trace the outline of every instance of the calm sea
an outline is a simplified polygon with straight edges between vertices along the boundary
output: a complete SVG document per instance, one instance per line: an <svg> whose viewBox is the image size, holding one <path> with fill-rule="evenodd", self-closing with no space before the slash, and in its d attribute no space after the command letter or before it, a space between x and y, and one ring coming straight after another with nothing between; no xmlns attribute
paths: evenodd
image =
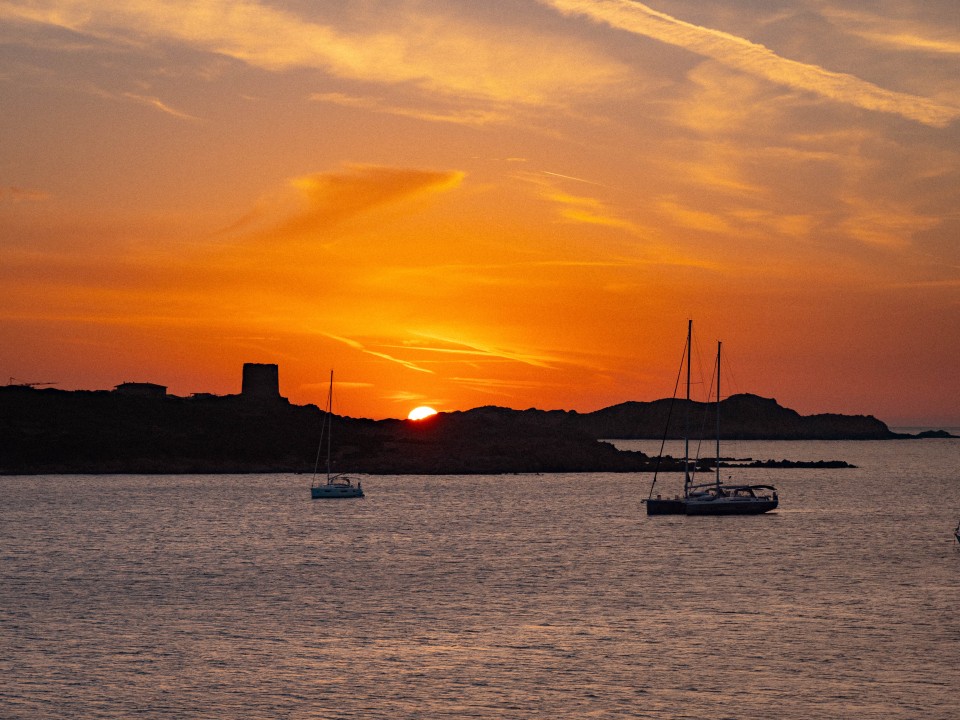
<svg viewBox="0 0 960 720"><path fill-rule="evenodd" d="M737 478L777 484L783 504L774 514L739 518L646 517L642 503L650 477L612 474L475 477L367 477L367 498L355 501L310 501L308 475L0 477L0 717L11 718L841 718L960 718L960 547L951 534L960 516L960 439L901 442L752 443L724 449L737 457L849 460L858 470L737 471ZM620 443L655 451L657 443Z"/></svg>

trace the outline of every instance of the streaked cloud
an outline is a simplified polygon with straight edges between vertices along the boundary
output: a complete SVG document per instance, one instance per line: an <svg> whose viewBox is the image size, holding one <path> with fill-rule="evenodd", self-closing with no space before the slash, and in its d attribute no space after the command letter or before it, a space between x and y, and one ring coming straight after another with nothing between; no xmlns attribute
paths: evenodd
<svg viewBox="0 0 960 720"><path fill-rule="evenodd" d="M489 345L474 341L465 341L430 333L416 331L404 334L404 339L398 343L395 338L364 339L362 343L357 339L325 333L324 335L346 345L355 350L397 363L416 371L433 373L423 366L438 362L447 365L459 361L473 366L480 361L508 362L540 368L551 368L562 360L558 357L541 353L534 353L515 348L511 349ZM430 359L431 354L438 357Z"/></svg>
<svg viewBox="0 0 960 720"><path fill-rule="evenodd" d="M426 16L422 9L406 14L396 8L389 23L346 31L258 1L217 2L118 0L105 4L91 0L41 0L26 6L8 2L0 3L0 20L39 23L107 39L142 42L143 37L183 43L193 48L231 58L272 72L303 68L319 69L337 77L381 84L405 84L432 92L529 105L563 105L571 94L594 94L599 88L622 82L627 76L624 66L595 52L576 39L518 28L504 37L438 12Z"/></svg>
<svg viewBox="0 0 960 720"><path fill-rule="evenodd" d="M724 225L722 220L705 212L682 208L674 201L663 199L658 202L650 202L650 211L658 214L655 222L649 214L645 214L646 224L627 217L623 209L614 208L598 197L570 193L560 189L552 181L534 173L524 176L537 187L542 198L555 206L560 217L566 222L609 230L620 239L621 248L617 256L607 252L602 259L596 257L559 261L548 261L540 265L576 267L628 267L640 265L665 265L717 269L717 265L707 259L685 252L680 243L668 240L659 221L666 220L684 227L714 232ZM570 180L583 183L588 181L555 173L543 173L554 178Z"/></svg>
<svg viewBox="0 0 960 720"><path fill-rule="evenodd" d="M458 171L437 171L416 169L357 165L335 172L316 173L292 179L284 190L260 201L258 207L226 231L232 234L278 239L326 230L347 220L378 208L427 194L443 192L457 187L465 175Z"/></svg>
<svg viewBox="0 0 960 720"><path fill-rule="evenodd" d="M421 107L411 106L403 106L389 102L381 98L353 96L342 93L316 93L310 96L311 100L347 107L417 119L427 121L476 126L507 122L511 116L504 112L482 108L450 109L446 111L431 111Z"/></svg>
<svg viewBox="0 0 960 720"><path fill-rule="evenodd" d="M0 187L0 202L10 202L14 203L27 202L39 202L48 200L51 198L50 194L42 190L12 186Z"/></svg>
<svg viewBox="0 0 960 720"><path fill-rule="evenodd" d="M544 194L545 198L555 203L561 208L560 213L563 218L580 223L604 226L622 229L636 235L642 235L641 229L631 222L622 218L613 216L601 201L592 197L574 195L556 190L552 190Z"/></svg>
<svg viewBox="0 0 960 720"><path fill-rule="evenodd" d="M960 54L960 40L957 36L957 28L946 26L935 27L908 20L884 18L875 14L864 12L857 12L847 9L824 7L819 11L832 21L842 25L848 33L867 40L875 44L899 50L950 56Z"/></svg>
<svg viewBox="0 0 960 720"><path fill-rule="evenodd" d="M704 232L717 233L731 232L731 228L723 217L717 214L695 208L681 202L676 198L662 198L658 204L659 210L666 216L670 217L674 224L690 229Z"/></svg>
<svg viewBox="0 0 960 720"><path fill-rule="evenodd" d="M472 354L480 357L507 360L537 367L550 368L559 358L543 354L515 349L508 349L484 344L474 341L467 342L453 338L422 333L418 333L418 337L438 343L432 349L437 352L452 352L458 354ZM424 350L430 349L422 345L417 345L418 349Z"/></svg>
<svg viewBox="0 0 960 720"><path fill-rule="evenodd" d="M826 98L865 109L895 114L933 127L944 127L960 117L960 107L914 95L888 90L849 74L834 72L825 68L784 58L762 45L726 32L689 23L630 0L540 0L564 13L580 15L638 35L680 47L738 70L796 90L815 93Z"/></svg>
<svg viewBox="0 0 960 720"><path fill-rule="evenodd" d="M848 215L839 225L839 230L845 235L869 245L896 249L909 247L913 233L937 227L942 222L940 218L921 215L915 210L896 202L888 202L882 207L861 198L848 200Z"/></svg>
<svg viewBox="0 0 960 720"><path fill-rule="evenodd" d="M524 173L519 176L537 187L537 194L557 208L560 217L570 222L615 228L639 237L656 235L650 228L644 228L620 215L603 201L596 197L571 193L563 190L556 184L556 180L566 180L584 184L597 185L601 184L577 177L551 172L543 171L539 173Z"/></svg>
<svg viewBox="0 0 960 720"><path fill-rule="evenodd" d="M571 180L582 183L594 185L602 186L602 183L597 182L585 179L572 176L549 171L541 171L546 175L562 179Z"/></svg>
<svg viewBox="0 0 960 720"><path fill-rule="evenodd" d="M419 403L426 397L422 394L409 391L398 391L384 395L385 399L397 402L415 402Z"/></svg>
<svg viewBox="0 0 960 720"><path fill-rule="evenodd" d="M432 370L421 367L414 363L391 355L386 353L371 349L365 344L357 340L351 338L324 333L325 336L342 343L353 349L372 356L394 363L401 365L408 369L423 373L433 374Z"/></svg>
<svg viewBox="0 0 960 720"><path fill-rule="evenodd" d="M922 36L908 32L893 33L876 30L863 30L855 32L857 35L880 45L884 45L902 50L909 50L947 55L955 55L960 54L960 41L953 39L940 39Z"/></svg>
<svg viewBox="0 0 960 720"><path fill-rule="evenodd" d="M469 377L455 376L450 378L450 381L483 395L510 399L514 398L519 394L543 392L547 388L556 386L543 380L499 379L488 377Z"/></svg>
<svg viewBox="0 0 960 720"><path fill-rule="evenodd" d="M514 379L499 379L475 377L452 377L451 380L480 389L484 389L491 392L496 391L523 389L534 389L543 387L548 384L541 381L537 381Z"/></svg>
<svg viewBox="0 0 960 720"><path fill-rule="evenodd" d="M374 387L373 383L366 382L346 381L334 380L335 387L345 389L365 389ZM298 386L306 390L327 390L329 387L329 383L303 383Z"/></svg>
<svg viewBox="0 0 960 720"><path fill-rule="evenodd" d="M181 119L190 120L196 120L199 119L189 114L171 107L158 98L130 93L124 93L123 96L136 102L156 109L164 113Z"/></svg>
<svg viewBox="0 0 960 720"><path fill-rule="evenodd" d="M900 289L944 289L951 290L956 289L960 290L960 278L950 278L948 279L928 280L924 281L891 283L888 287ZM960 300L954 299L951 305L960 305ZM960 266L953 269L960 273Z"/></svg>

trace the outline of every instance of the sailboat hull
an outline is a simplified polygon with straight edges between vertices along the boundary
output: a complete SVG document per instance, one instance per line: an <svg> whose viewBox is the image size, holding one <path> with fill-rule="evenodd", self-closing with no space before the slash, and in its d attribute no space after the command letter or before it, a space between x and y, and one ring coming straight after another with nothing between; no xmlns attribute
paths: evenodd
<svg viewBox="0 0 960 720"><path fill-rule="evenodd" d="M725 515L755 515L772 511L778 507L778 499L775 495L771 497L716 497L712 496L668 499L652 498L646 500L647 516L658 515L718 516Z"/></svg>
<svg viewBox="0 0 960 720"><path fill-rule="evenodd" d="M718 498L717 499L700 501L691 499L686 502L685 515L692 515L715 516L726 515L753 515L765 513L775 509L778 505L778 498L757 498L745 500Z"/></svg>
<svg viewBox="0 0 960 720"><path fill-rule="evenodd" d="M360 498L364 497L363 490L357 486L320 485L311 487L311 495L312 499L329 499L352 498Z"/></svg>
<svg viewBox="0 0 960 720"><path fill-rule="evenodd" d="M686 504L685 500L679 498L673 499L650 498L646 500L647 516L658 515L686 515Z"/></svg>

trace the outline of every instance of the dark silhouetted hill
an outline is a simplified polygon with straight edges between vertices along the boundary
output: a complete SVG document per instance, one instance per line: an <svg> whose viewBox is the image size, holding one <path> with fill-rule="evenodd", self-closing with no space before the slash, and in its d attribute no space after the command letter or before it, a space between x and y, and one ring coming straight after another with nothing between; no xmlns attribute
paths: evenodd
<svg viewBox="0 0 960 720"><path fill-rule="evenodd" d="M3 385L0 389L0 474L313 472L323 412L313 405L295 406L280 398L255 399L241 396L143 396L104 391L67 391ZM670 416L668 436L681 438L686 404L663 400L647 403L629 402L591 413L483 407L463 412L442 413L422 421L334 418L334 470L380 474L459 474L531 472L637 472L651 470L655 461L640 452L621 451L600 439L661 438ZM770 400L751 395L735 395L722 403L724 437L755 439L900 439L875 417L828 415L802 416ZM703 437L712 437L715 425L714 406L690 402L689 415L704 427ZM676 470L681 465L673 459L662 461L660 470Z"/></svg>
<svg viewBox="0 0 960 720"><path fill-rule="evenodd" d="M254 400L240 396L179 398L131 396L109 391L66 391L9 386L0 387L0 472L7 474L313 472L323 412L313 405L297 406L282 400ZM338 471L396 474L619 471L638 471L650 468L650 459L641 453L624 452L573 429L561 430L506 413L488 417L481 412L442 414L421 422L393 420L377 421L339 417L334 420L333 467Z"/></svg>
<svg viewBox="0 0 960 720"><path fill-rule="evenodd" d="M805 416L781 406L774 400L750 394L736 394L722 401L720 408L722 439L812 440L885 440L905 437L890 431L886 424L871 416L857 415L821 414ZM692 436L714 438L716 431L716 404L681 400L673 401L668 399L651 402L629 402L606 408L585 416L584 429L595 436L614 439L662 437L669 417L668 438L683 437L684 420L688 412Z"/></svg>

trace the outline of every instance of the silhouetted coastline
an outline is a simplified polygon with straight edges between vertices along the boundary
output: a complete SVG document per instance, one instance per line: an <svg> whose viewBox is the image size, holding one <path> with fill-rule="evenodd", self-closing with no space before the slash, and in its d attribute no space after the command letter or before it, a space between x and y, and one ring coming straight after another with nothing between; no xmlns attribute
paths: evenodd
<svg viewBox="0 0 960 720"><path fill-rule="evenodd" d="M166 394L163 387L128 383L114 391L67 391L16 386L0 386L0 474L103 473L200 473L313 472L322 411L313 405L298 406L271 392L222 396L201 394L186 398ZM662 438L670 400L628 402L594 412L523 410L490 407L440 414L422 421L337 418L336 470L380 474L459 474L589 472L643 472L653 470L656 460L640 452L619 450L603 439ZM796 440L828 439L885 440L921 437L891 432L885 424L870 416L823 415L803 416L770 400L751 395L735 395L721 403L726 438ZM750 460L754 464L778 467L824 467L822 462ZM667 457L659 462L662 473L681 469L680 461ZM667 437L680 437L679 419L673 419ZM692 403L691 416L711 409L701 403ZM932 432L922 437L951 437L947 432ZM682 400L671 417L683 417ZM838 459L831 467L847 466Z"/></svg>

